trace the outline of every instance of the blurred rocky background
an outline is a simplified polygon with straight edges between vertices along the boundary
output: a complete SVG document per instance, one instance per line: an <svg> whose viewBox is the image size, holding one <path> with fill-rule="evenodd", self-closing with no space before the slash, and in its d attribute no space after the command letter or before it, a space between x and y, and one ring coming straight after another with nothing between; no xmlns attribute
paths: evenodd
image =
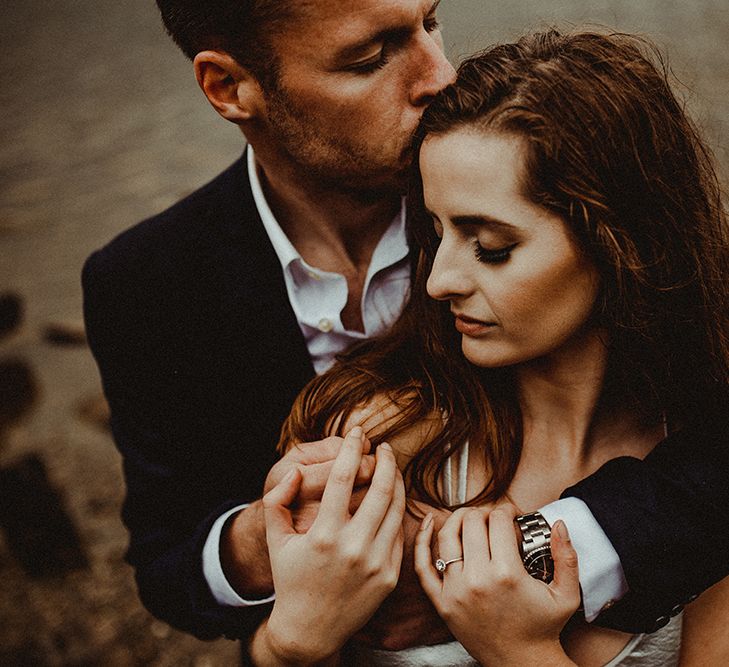
<svg viewBox="0 0 729 667"><path fill-rule="evenodd" d="M196 667L237 664L237 646L231 642L199 642L152 618L138 602L130 569L122 562L127 538L118 516L123 493L120 462L106 428L107 416L93 359L86 348L81 317L79 274L85 256L125 228L167 206L205 182L238 156L243 145L236 129L218 118L198 91L189 64L164 35L152 0L66 0L60 4L31 0L4 0L0 20L0 284L0 665L192 665ZM513 38L529 26L597 24L651 35L667 53L684 98L714 148L724 176L729 165L729 8L724 0L443 0L441 12L447 48L453 60L495 41Z"/></svg>

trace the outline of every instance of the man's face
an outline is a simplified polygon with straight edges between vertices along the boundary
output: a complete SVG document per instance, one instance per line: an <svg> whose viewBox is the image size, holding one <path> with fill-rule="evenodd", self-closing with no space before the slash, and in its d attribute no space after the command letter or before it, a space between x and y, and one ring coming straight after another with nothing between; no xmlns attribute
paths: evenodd
<svg viewBox="0 0 729 667"><path fill-rule="evenodd" d="M411 160L410 143L422 113L435 94L454 79L455 73L443 54L443 45L435 13L438 2L433 0L313 0L305 4L301 15L273 40L280 62L279 84L266 92L268 141L309 176L339 188L359 190L399 187Z"/></svg>

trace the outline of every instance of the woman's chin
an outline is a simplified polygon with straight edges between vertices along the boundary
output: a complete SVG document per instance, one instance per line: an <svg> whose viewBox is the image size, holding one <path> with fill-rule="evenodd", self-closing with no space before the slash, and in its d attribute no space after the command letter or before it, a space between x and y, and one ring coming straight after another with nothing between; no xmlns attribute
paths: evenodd
<svg viewBox="0 0 729 667"><path fill-rule="evenodd" d="M469 362L476 366L484 368L499 368L513 365L519 363L520 359L515 354L503 350L499 350L496 345L470 340L464 335L462 343L462 350L465 357Z"/></svg>

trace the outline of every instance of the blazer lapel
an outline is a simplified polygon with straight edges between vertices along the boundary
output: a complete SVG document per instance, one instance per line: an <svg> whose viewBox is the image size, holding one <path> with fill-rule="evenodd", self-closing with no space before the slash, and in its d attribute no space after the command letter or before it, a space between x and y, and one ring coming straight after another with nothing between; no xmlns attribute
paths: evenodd
<svg viewBox="0 0 729 667"><path fill-rule="evenodd" d="M221 297L223 309L230 314L230 321L241 330L241 344L248 348L240 351L258 368L267 368L266 374L272 379L297 386L297 392L314 374L306 343L289 301L281 265L260 218L251 192L245 156L231 167L225 187L229 194L226 198L229 208L220 221L221 243L219 250L221 260L232 279L228 281Z"/></svg>

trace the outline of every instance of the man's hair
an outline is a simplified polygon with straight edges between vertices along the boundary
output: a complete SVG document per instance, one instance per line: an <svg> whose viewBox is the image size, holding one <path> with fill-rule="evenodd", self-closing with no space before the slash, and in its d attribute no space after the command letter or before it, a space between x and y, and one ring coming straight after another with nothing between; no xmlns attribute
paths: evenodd
<svg viewBox="0 0 729 667"><path fill-rule="evenodd" d="M250 71L265 88L278 81L278 58L272 46L272 37L294 14L293 4L287 0L156 0L167 31L183 52L192 60L202 50L213 49L225 51Z"/></svg>

